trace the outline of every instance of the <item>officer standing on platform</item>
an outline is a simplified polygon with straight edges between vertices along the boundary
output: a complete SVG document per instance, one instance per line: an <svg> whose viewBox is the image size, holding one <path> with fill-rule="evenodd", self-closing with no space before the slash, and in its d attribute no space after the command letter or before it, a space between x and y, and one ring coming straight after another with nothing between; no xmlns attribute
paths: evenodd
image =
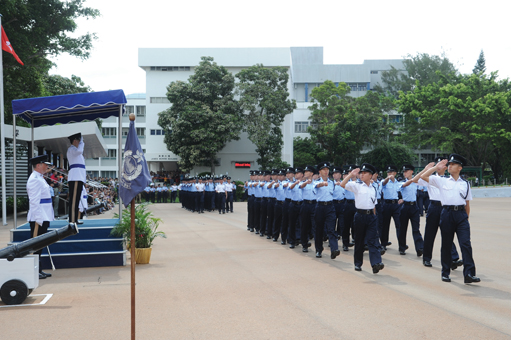
<svg viewBox="0 0 511 340"><path fill-rule="evenodd" d="M26 187L29 199L29 210L27 215L27 219L30 225L31 237L35 237L46 233L50 225L50 221L54 221L54 212L50 192L50 188L43 176L48 170L48 166L53 165L48 162L48 155L41 155L28 160L32 165L33 170L27 182ZM44 279L47 277L51 277L52 275L42 271L40 257L42 250L40 250L34 253L39 255L39 279Z"/></svg>
<svg viewBox="0 0 511 340"><path fill-rule="evenodd" d="M411 224L416 253L419 258L423 253L424 244L422 236L420 232L420 220L419 209L416 202L417 192L417 185L413 180L412 176L415 169L413 165L405 164L403 167L403 175L407 181L402 184L400 190L402 197L400 201L403 205L400 212L400 229L398 238L400 255L406 255L406 241L408 222L409 220ZM417 180L421 176L417 175Z"/></svg>
<svg viewBox="0 0 511 340"><path fill-rule="evenodd" d="M365 162L360 169L358 168L354 170L342 181L341 186L355 194L355 203L357 211L354 218L355 236L355 242L354 263L356 271L361 271L363 260L364 244L366 241L369 249L369 257L374 275L384 268L379 247L377 225L377 218L375 209L375 205L377 201L377 191L371 184L372 175L377 172L375 167ZM357 176L360 171L360 175L361 182L349 181L350 178Z"/></svg>
<svg viewBox="0 0 511 340"><path fill-rule="evenodd" d="M80 133L78 133L68 137L71 144L67 151L67 157L69 164L68 180L69 192L69 222L80 224L84 222L78 222L79 204L82 192L82 189L86 181L86 175L85 160L83 155L84 149L84 145L83 138Z"/></svg>
<svg viewBox="0 0 511 340"><path fill-rule="evenodd" d="M455 233L457 237L463 257L464 273L464 283L477 283L481 281L476 275L476 270L474 261L472 255L472 248L470 238L470 225L468 220L470 212L470 200L472 200L472 195L470 185L460 177L460 172L467 162L465 158L457 154L450 154L448 160L443 160L423 174L421 178L440 190L442 207L440 226L442 238L441 254L442 272L442 281L451 283L450 274L452 259L451 250ZM436 176L430 176L436 171L440 171L446 168L448 163L448 170L451 176L448 178Z"/></svg>
<svg viewBox="0 0 511 340"><path fill-rule="evenodd" d="M431 199L427 210L425 231L424 232L424 242L423 265L427 267L432 267L431 261L432 259L432 254L434 243L440 223L440 218L442 207L441 199L439 190L433 186L429 186L429 183L425 181L422 178L418 180L419 184L429 189ZM463 264L460 258L455 245L453 241L451 253L452 257L451 269L455 270L458 266L462 266ZM443 157L437 157L434 162L427 165L425 169L427 171L437 163L447 158ZM441 177L444 175L445 169L437 171L437 175Z"/></svg>
<svg viewBox="0 0 511 340"><path fill-rule="evenodd" d="M314 239L315 239L316 257L321 259L323 250L323 239L325 231L326 231L328 237L330 250L331 250L331 259L335 259L340 253L338 246L338 240L335 231L336 212L333 203L334 182L328 178L329 174L330 162L322 162L318 167L320 178L314 184L314 191L317 200L317 204L315 213L316 229Z"/></svg>
<svg viewBox="0 0 511 340"><path fill-rule="evenodd" d="M381 245L385 251L386 247L392 244L389 240L390 222L392 217L396 230L396 237L399 238L400 217L399 219L400 211L402 206L399 203L399 190L402 183L398 182L396 178L397 172L397 168L394 164L387 167L387 176L382 183L384 201L383 210L383 224L380 236Z"/></svg>

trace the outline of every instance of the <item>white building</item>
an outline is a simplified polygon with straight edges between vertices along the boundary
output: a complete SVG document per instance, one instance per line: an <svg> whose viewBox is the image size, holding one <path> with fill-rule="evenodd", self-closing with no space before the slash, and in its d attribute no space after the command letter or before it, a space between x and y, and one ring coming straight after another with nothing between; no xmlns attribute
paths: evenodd
<svg viewBox="0 0 511 340"><path fill-rule="evenodd" d="M365 60L362 64L348 65L323 65L323 47L293 47L289 48L139 48L139 66L146 71L146 94L127 95L127 113L135 112L137 116L136 123L137 131L151 171L171 171L177 169L178 156L167 150L164 140L163 131L157 123L158 113L168 108L170 104L166 96L167 86L172 82L178 80L186 81L200 62L202 56L212 56L216 63L225 67L234 74L245 68L262 63L265 67L282 66L289 68L290 79L288 85L290 99L296 99L297 107L292 114L287 116L282 127L284 142L281 159L293 165L293 137L308 137L310 95L313 88L319 86L327 79L335 83L346 82L351 88L351 95L357 97L364 95L381 81L381 72L392 68L403 69L402 60ZM234 179L246 179L248 175L248 168L236 168L237 163L250 164L250 169L259 169L255 147L248 139L246 133L242 133L240 140L228 143L218 154L219 166L215 167L217 175L228 173ZM110 118L103 121L102 130L108 149L108 157L87 160L87 171L95 176L116 177L117 164L115 160L117 144L117 118ZM127 115L123 120L123 144L129 125ZM192 174L210 171L209 167L195 167ZM399 116L390 118L395 121Z"/></svg>

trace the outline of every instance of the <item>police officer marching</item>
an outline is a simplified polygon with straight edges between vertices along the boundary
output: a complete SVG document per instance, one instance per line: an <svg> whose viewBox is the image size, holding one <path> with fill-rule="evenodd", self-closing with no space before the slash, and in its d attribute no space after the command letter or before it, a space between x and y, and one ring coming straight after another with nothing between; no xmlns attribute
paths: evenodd
<svg viewBox="0 0 511 340"><path fill-rule="evenodd" d="M308 252L308 247L310 247L309 238L309 234L312 229L313 220L317 202L314 191L314 184L312 178L315 171L314 167L310 165L307 165L304 170L304 179L299 185L300 190L301 188L303 203L300 210L301 230L300 238L303 249L302 247L302 252Z"/></svg>
<svg viewBox="0 0 511 340"><path fill-rule="evenodd" d="M355 242L354 263L356 271L361 271L363 260L364 244L367 240L370 261L374 275L384 268L382 261L378 240L377 219L375 208L377 200L377 191L371 184L372 175L376 172L376 168L370 164L364 163L361 168L356 168L340 183L346 190L354 193L356 211L354 219L355 237ZM350 178L356 177L360 173L361 182L349 181Z"/></svg>
<svg viewBox="0 0 511 340"><path fill-rule="evenodd" d="M464 283L477 283L481 281L476 275L475 264L472 255L472 248L470 238L470 225L468 220L470 212L470 200L472 200L472 195L470 186L467 181L460 177L460 172L467 162L465 158L457 154L450 154L447 160L442 160L423 174L421 178L432 186L438 188L440 193L442 208L440 224L440 228L442 237L441 256L442 270L441 277L443 282L451 282L450 274L452 259L451 250L455 233L457 237L463 257L464 273ZM451 176L448 178L437 176L432 176L433 172L443 170L447 167Z"/></svg>
<svg viewBox="0 0 511 340"><path fill-rule="evenodd" d="M399 249L400 255L405 255L407 247L406 244L406 240L408 221L410 221L416 252L418 257L422 256L424 244L422 236L420 232L420 215L416 200L417 194L417 186L412 177L415 169L413 165L407 164L403 166L403 175L407 181L401 185L400 190L403 199L398 202L403 204L400 213L400 229L398 237ZM417 181L421 173L416 176Z"/></svg>

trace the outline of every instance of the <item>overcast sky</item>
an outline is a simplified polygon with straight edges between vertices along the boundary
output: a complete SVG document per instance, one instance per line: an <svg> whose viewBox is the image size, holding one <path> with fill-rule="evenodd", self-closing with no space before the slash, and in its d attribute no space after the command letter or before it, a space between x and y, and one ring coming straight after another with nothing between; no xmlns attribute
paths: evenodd
<svg viewBox="0 0 511 340"><path fill-rule="evenodd" d="M365 59L398 59L409 54L425 53L440 55L443 50L463 74L471 72L482 48L485 53L487 72L499 70L499 78L511 78L511 49L508 36L509 28L509 12L505 7L506 1L485 1L481 2L445 0L441 1L372 1L289 1L285 0L233 1L222 0L210 1L170 1L166 0L124 1L87 0L85 5L100 10L102 16L93 20L78 20L77 36L86 32L95 32L98 36L90 58L84 61L65 55L53 60L59 65L50 72L70 78L72 74L78 76L95 91L123 89L126 94L145 92L145 72L138 66L138 48L223 47L267 47L320 46L324 47L324 64L360 64Z"/></svg>

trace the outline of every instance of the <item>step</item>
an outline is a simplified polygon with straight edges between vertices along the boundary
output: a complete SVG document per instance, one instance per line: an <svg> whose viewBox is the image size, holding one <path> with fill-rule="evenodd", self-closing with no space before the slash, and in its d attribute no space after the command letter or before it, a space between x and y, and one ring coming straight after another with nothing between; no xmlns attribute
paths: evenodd
<svg viewBox="0 0 511 340"><path fill-rule="evenodd" d="M56 269L73 268L98 267L119 266L126 266L126 251L110 251L108 252L91 252L69 253L52 254L52 259ZM48 254L41 254L41 268L44 270L52 269L51 263Z"/></svg>

